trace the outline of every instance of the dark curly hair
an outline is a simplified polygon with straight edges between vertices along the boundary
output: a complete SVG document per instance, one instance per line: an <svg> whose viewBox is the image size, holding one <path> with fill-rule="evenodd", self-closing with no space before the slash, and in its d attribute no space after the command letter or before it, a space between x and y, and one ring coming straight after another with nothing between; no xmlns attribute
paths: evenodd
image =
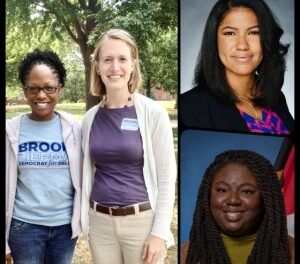
<svg viewBox="0 0 300 264"><path fill-rule="evenodd" d="M257 69L256 80L256 88L260 89L256 93L253 102L258 105L265 106L273 106L277 104L284 80L284 75L286 67L286 62L285 57L288 51L289 45L281 43L280 39L283 34L283 30L275 18L267 4L262 0L219 0L212 9L207 20L203 36L201 49L198 55L197 61L195 69L194 84L200 88L206 87L217 97L222 101L231 102L236 102L238 99L233 92L227 81L225 73L225 69L219 57L217 38L217 30L226 13L235 7L244 7L252 9L256 16L258 21L263 55L263 59Z"/></svg>
<svg viewBox="0 0 300 264"><path fill-rule="evenodd" d="M32 52L27 54L20 64L19 69L19 79L23 86L23 88L26 84L26 81L30 72L34 66L42 64L49 66L52 70L54 74L58 77L59 81L63 88L65 86L66 76L66 70L63 63L62 62L56 53L52 51L42 51L38 49L36 49Z"/></svg>
<svg viewBox="0 0 300 264"><path fill-rule="evenodd" d="M190 233L190 243L188 251L186 264L195 264L199 262L201 264L229 264L231 263L221 238L220 232L213 219L210 208L210 192L212 180L218 171L229 163L235 163L246 166L255 176L260 190L264 209L262 221L258 230L255 243L247 262L251 264L283 264L288 263L288 241L287 226L284 202L279 180L271 163L264 157L252 151L244 150L230 150L219 154L205 172L203 179L199 188L195 211L194 210L193 222Z"/></svg>

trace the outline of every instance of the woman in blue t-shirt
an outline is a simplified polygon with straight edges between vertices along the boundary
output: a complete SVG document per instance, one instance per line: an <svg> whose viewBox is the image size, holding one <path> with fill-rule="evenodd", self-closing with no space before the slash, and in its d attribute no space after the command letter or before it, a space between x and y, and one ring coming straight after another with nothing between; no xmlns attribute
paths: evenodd
<svg viewBox="0 0 300 264"><path fill-rule="evenodd" d="M61 90L65 86L66 72L63 64L55 52L36 50L27 54L19 66L19 78L24 90L24 94L31 109L29 113L19 115L7 121L6 126L6 250L6 263L25 264L71 264L77 238L81 231L80 224L81 170L81 133L80 124L69 114L56 111L55 107L58 101Z"/></svg>

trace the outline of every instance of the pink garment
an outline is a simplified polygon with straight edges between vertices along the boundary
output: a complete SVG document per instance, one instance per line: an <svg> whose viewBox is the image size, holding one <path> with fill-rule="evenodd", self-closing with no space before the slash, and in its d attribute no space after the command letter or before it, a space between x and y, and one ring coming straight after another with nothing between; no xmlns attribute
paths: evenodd
<svg viewBox="0 0 300 264"><path fill-rule="evenodd" d="M242 116L245 121L248 128L251 132L261 133L272 134L289 134L289 132L286 127L285 125L280 118L276 113L268 109L262 108L262 120L258 120L246 113L247 112L240 111L241 116Z"/></svg>

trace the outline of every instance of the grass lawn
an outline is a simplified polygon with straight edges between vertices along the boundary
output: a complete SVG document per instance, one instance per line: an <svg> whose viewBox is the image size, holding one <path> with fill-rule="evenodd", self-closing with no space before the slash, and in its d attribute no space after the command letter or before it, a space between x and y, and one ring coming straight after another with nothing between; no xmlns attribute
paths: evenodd
<svg viewBox="0 0 300 264"><path fill-rule="evenodd" d="M178 263L177 255L177 251L178 243L177 245L178 237L178 207L177 182L176 184L176 199L174 208L173 213L173 217L171 227L172 233L174 234L176 245L172 247L168 250L168 255L165 264L174 264ZM92 264L89 248L86 241L81 235L77 243L75 251L74 258L72 264ZM63 103L61 104L57 104L56 109L70 113L74 115L77 120L81 121L85 112L85 103ZM22 113L29 112L31 108L27 105L19 105L15 106L6 106L6 118L8 119ZM177 109L174 109L175 101L159 101L167 110L169 114L170 119L177 121ZM177 124L173 127L174 145L177 158Z"/></svg>
<svg viewBox="0 0 300 264"><path fill-rule="evenodd" d="M73 114L78 120L82 119L85 112L85 103L59 103L61 104L57 104L56 109L59 110L67 112ZM16 105L14 106L6 106L6 118L8 119L13 117L19 114L30 111L30 107L27 105ZM177 119L177 109L174 109L175 103L175 101L160 101L160 102L167 110L171 119Z"/></svg>
<svg viewBox="0 0 300 264"><path fill-rule="evenodd" d="M81 120L85 112L85 103L63 103L61 104L57 104L56 109L70 113L74 115L76 119ZM27 105L18 105L14 106L6 106L6 118L8 119L13 117L19 114L27 112L30 112L30 107Z"/></svg>

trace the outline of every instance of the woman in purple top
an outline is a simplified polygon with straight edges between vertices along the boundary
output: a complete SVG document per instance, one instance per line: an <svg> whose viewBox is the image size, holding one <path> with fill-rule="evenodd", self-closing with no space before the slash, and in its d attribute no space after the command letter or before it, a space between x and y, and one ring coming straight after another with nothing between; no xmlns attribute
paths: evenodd
<svg viewBox="0 0 300 264"><path fill-rule="evenodd" d="M134 38L126 31L119 29L113 29L102 34L92 55L91 94L98 96L103 96L103 100L86 113L82 123L83 138L82 143L84 154L81 222L84 235L88 237L93 261L98 264L124 264L163 263L168 246L174 245L174 239L170 231L175 193L176 167L171 124L166 110L158 103L136 92L142 82L137 48Z"/></svg>
<svg viewBox="0 0 300 264"><path fill-rule="evenodd" d="M287 134L292 132L294 121L288 109L285 98L281 90L284 79L285 65L285 59L289 45L280 42L283 31L276 21L270 9L263 0L219 0L214 6L208 18L203 36L202 46L199 55L195 72L194 83L196 87L180 96L180 119L184 125L192 127L227 130L248 131L260 133Z"/></svg>

